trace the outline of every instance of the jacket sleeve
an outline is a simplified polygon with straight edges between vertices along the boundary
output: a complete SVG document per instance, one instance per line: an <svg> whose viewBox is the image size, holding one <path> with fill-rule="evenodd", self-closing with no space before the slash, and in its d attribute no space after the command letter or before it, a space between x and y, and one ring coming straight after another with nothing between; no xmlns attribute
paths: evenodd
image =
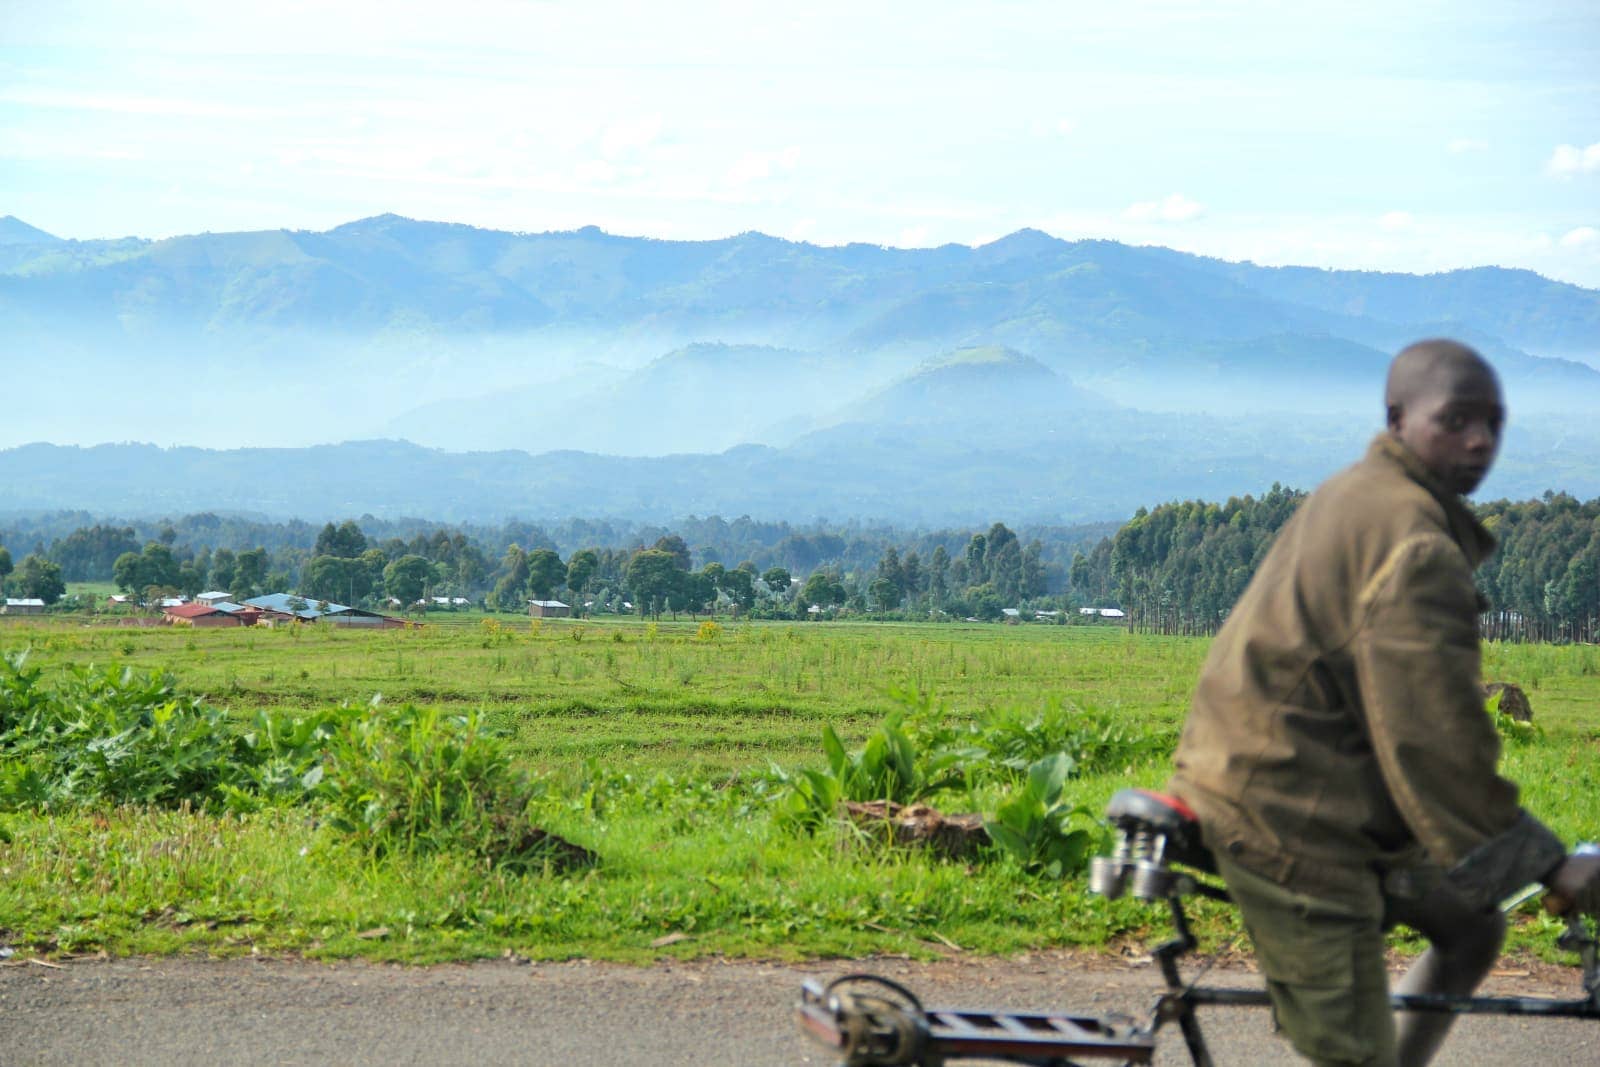
<svg viewBox="0 0 1600 1067"><path fill-rule="evenodd" d="M1561 840L1519 806L1517 787L1498 774L1499 737L1485 709L1481 685L1476 593L1469 564L1458 546L1442 534L1429 533L1402 540L1360 594L1357 629L1351 647L1370 739L1388 790L1403 818L1434 861L1448 868L1450 881L1479 906L1490 907L1520 887L1544 877L1566 857Z"/></svg>

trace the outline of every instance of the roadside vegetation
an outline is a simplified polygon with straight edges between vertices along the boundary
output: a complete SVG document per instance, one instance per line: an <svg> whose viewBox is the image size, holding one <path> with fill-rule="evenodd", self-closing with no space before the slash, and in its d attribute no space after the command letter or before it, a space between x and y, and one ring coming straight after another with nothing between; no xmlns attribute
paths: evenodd
<svg viewBox="0 0 1600 1067"><path fill-rule="evenodd" d="M101 629L46 618L0 629L0 903L0 942L21 953L283 953L425 960L494 956L639 958L716 953L781 957L888 952L940 954L1122 944L1163 927L1155 908L1086 896L1079 871L1103 838L1097 812L1118 787L1161 784L1206 641L1086 627L526 621L466 619L418 631ZM1568 839L1600 837L1600 648L1489 645L1487 675L1521 684L1535 706L1535 727L1509 736L1504 760L1534 808ZM980 817L990 843L961 858L945 858L839 816L839 800L913 802ZM1549 924L1530 908L1518 922L1517 947L1548 949ZM1237 932L1225 909L1199 906L1199 928L1212 944Z"/></svg>

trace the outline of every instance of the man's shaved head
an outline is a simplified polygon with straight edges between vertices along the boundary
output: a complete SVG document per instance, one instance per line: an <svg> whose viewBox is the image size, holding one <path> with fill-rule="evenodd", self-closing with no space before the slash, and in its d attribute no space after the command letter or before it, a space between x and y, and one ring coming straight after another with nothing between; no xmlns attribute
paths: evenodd
<svg viewBox="0 0 1600 1067"><path fill-rule="evenodd" d="M1450 389L1457 377L1476 375L1493 382L1498 392L1498 383L1494 371L1478 352L1466 345L1449 339L1429 339L1412 344L1397 354L1390 366L1385 387L1385 404L1392 420L1396 408L1405 408L1430 390Z"/></svg>
<svg viewBox="0 0 1600 1067"><path fill-rule="evenodd" d="M1451 491L1463 494L1473 491L1486 475L1498 448L1505 413L1499 383L1493 369L1474 349L1453 340L1434 339L1415 343L1397 354L1390 367L1384 393L1390 432L1417 456Z"/></svg>

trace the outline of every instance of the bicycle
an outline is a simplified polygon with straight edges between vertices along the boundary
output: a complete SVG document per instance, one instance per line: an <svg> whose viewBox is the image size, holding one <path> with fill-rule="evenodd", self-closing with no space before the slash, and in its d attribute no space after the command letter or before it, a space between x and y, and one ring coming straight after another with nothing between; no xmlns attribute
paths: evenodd
<svg viewBox="0 0 1600 1067"><path fill-rule="evenodd" d="M1196 1010L1208 1006L1252 1007L1270 1005L1267 990L1210 987L1184 982L1178 962L1197 947L1182 901L1191 894L1227 902L1227 890L1203 877L1217 874L1215 862L1201 840L1195 814L1177 799L1145 790L1126 789L1113 796L1106 813L1115 833L1113 854L1092 860L1089 890L1114 899L1130 892L1134 898L1167 904L1174 935L1152 951L1165 985L1146 1021L1117 1015L926 1009L909 989L884 977L862 973L844 975L824 985L809 979L802 988L796 1019L804 1032L839 1055L839 1067L938 1067L955 1060L984 1059L1041 1067L1075 1067L1085 1060L1151 1064L1162 1028L1177 1025L1195 1067L1213 1067ZM1588 920L1572 914L1557 941L1558 948L1579 954L1583 996L1571 999L1391 994L1395 1010L1600 1019L1600 945ZM1532 887L1505 904L1508 910L1537 893Z"/></svg>

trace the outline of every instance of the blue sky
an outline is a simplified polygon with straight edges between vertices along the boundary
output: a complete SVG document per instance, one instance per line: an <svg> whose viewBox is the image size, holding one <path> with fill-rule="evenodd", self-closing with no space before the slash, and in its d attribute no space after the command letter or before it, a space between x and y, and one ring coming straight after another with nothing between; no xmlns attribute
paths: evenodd
<svg viewBox="0 0 1600 1067"><path fill-rule="evenodd" d="M618 4L614 3L89 3L0 0L0 212L75 238L287 227L320 229L381 212L533 232L593 224L621 234L700 239L751 230L823 243L976 244L1028 225L1065 238L1105 237L1255 261L1419 272L1496 263L1600 288L1600 5L1586 2L1473 3L1391 2L1015 3Z"/></svg>

